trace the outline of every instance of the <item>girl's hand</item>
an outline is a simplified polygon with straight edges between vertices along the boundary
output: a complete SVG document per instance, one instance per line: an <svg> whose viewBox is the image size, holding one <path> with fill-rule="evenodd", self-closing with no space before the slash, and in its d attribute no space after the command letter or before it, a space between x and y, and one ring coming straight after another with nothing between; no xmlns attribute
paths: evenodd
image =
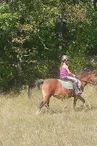
<svg viewBox="0 0 97 146"><path fill-rule="evenodd" d="M75 77L75 74L72 74L73 77Z"/></svg>

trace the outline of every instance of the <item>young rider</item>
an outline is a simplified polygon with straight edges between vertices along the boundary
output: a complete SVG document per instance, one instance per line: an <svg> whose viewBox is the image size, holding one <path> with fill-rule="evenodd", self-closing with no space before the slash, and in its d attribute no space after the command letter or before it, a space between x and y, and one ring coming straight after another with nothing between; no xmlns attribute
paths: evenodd
<svg viewBox="0 0 97 146"><path fill-rule="evenodd" d="M81 93L80 89L79 91L78 88L78 80L73 73L69 70L68 66L69 56L65 55L63 55L61 59L61 62L59 70L60 72L60 78L63 79L68 79L73 81L74 88L75 90L75 94L77 95Z"/></svg>

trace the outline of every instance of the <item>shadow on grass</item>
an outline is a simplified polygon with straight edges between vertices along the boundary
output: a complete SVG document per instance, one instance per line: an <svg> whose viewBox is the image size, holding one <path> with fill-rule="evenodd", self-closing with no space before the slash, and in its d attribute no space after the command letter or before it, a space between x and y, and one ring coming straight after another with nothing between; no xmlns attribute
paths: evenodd
<svg viewBox="0 0 97 146"><path fill-rule="evenodd" d="M87 108L86 110L84 106L77 107L75 110L75 112L79 112L84 110L85 111L93 111L97 110L97 106L93 106L95 105L91 106L87 104L86 106Z"/></svg>
<svg viewBox="0 0 97 146"><path fill-rule="evenodd" d="M27 85L23 86L25 85L21 86L20 86L8 89L9 90L0 90L0 95L4 95L0 97L3 98L1 97L11 98L16 98L16 96L18 96L21 92L23 90L27 90ZM8 95L10 96L7 96Z"/></svg>

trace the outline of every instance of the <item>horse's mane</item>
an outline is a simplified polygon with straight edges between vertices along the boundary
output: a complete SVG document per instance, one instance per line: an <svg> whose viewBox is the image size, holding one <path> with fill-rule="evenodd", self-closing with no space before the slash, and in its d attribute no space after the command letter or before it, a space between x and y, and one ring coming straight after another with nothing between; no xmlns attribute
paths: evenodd
<svg viewBox="0 0 97 146"><path fill-rule="evenodd" d="M90 71L86 72L86 71L80 74L80 78L84 77L91 73Z"/></svg>
<svg viewBox="0 0 97 146"><path fill-rule="evenodd" d="M86 75L96 72L93 70L85 70L81 71L78 75L77 73L77 77L82 78L88 76Z"/></svg>

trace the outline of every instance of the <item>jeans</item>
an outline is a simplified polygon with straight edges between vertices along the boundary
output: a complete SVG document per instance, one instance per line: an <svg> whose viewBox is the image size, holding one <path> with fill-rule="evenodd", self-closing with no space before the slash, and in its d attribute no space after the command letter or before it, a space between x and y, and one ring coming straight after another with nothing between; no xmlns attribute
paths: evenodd
<svg viewBox="0 0 97 146"><path fill-rule="evenodd" d="M75 94L78 94L78 79L74 77L70 76L67 76L66 79L68 79L72 81L73 81L74 88L75 92Z"/></svg>

